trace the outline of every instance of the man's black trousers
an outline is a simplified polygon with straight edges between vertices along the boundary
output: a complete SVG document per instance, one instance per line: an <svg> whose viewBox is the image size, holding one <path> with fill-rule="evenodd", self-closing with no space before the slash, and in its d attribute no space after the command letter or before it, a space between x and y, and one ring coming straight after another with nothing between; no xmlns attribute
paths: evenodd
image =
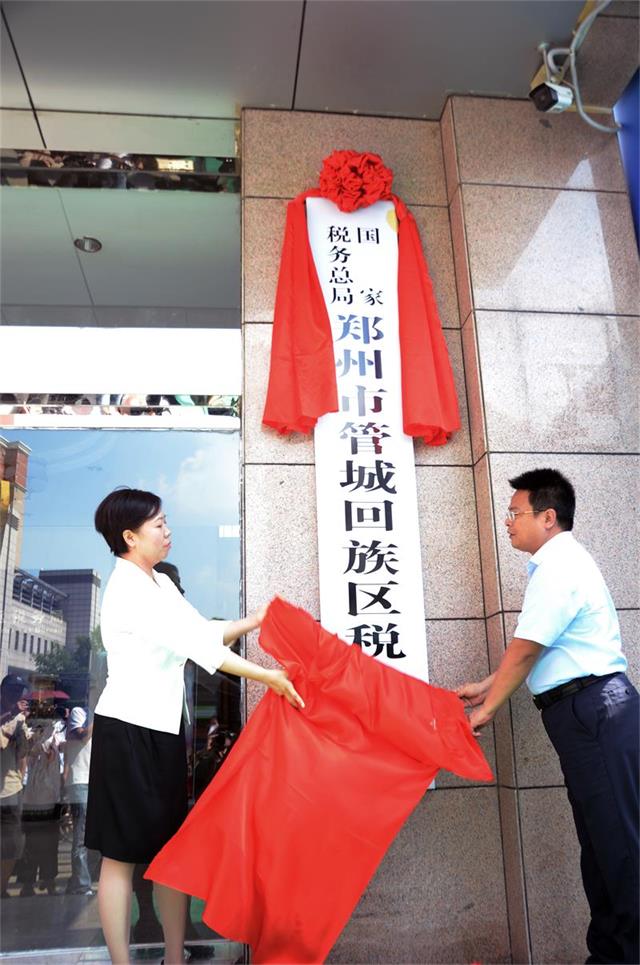
<svg viewBox="0 0 640 965"><path fill-rule="evenodd" d="M624 673L605 677L573 695L563 698L542 712L544 727L559 757L581 847L581 867L583 882L591 912L591 921L587 935L588 963L640 963L638 939L639 923L639 756L640 698Z"/></svg>

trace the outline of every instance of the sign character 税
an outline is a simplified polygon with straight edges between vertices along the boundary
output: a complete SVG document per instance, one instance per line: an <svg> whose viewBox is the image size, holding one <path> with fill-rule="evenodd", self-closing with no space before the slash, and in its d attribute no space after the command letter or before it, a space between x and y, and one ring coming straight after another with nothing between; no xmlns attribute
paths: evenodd
<svg viewBox="0 0 640 965"><path fill-rule="evenodd" d="M385 630L382 625L369 625L365 624L353 627L348 630L346 636L351 639L353 644L363 649L374 648L372 656L377 657L384 652L388 659L399 659L407 656L400 647L400 640L397 625L389 622Z"/></svg>

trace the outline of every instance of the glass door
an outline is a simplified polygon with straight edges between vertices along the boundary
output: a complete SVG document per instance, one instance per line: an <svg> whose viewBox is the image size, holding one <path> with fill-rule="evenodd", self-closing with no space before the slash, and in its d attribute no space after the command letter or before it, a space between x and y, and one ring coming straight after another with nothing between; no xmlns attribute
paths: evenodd
<svg viewBox="0 0 640 965"><path fill-rule="evenodd" d="M0 429L0 678L4 681L3 722L22 714L24 740L4 739L1 755L3 788L3 873L1 953L8 955L39 951L45 961L75 961L72 950L95 949L94 961L106 957L95 893L101 856L83 851L81 838L87 790L70 779L70 764L77 750L68 738L71 719L89 722L106 677L106 658L100 634L100 599L114 562L93 524L93 514L102 497L121 484L151 490L161 496L172 532L172 550L165 571L203 615L212 618L236 619L240 610L239 477L239 422L234 399L217 399L215 405L193 405L190 421L172 418L171 405L160 414L153 398L133 407L85 407L81 415L70 403L46 401L58 429L19 427L18 422L37 424L38 418L12 408L11 424ZM186 731L190 801L199 796L222 764L243 725L243 694L238 680L219 673L211 676L189 662L184 672L191 719ZM162 935L151 887L136 868L131 934L135 957L149 960L159 955ZM186 942L194 960L243 961L244 946L222 940L202 923L202 902L191 898ZM62 406L70 405L66 421Z"/></svg>

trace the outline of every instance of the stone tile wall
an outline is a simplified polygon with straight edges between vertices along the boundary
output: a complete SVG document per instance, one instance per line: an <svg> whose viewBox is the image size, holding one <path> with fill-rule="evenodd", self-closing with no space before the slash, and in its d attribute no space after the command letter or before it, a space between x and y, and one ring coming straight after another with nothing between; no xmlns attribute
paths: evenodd
<svg viewBox="0 0 640 965"><path fill-rule="evenodd" d="M637 252L616 138L590 129L573 114L540 117L527 102L454 96L447 104L440 123L295 112L245 110L243 117L244 487L244 597L249 610L277 592L319 617L313 437L280 437L260 426L268 373L273 308L287 199L315 183L323 157L335 148L377 151L395 171L394 189L410 205L419 225L449 347L462 410L463 430L444 448L415 445L431 680L448 688L495 668L515 627L526 578L525 562L506 541L502 517L509 500L508 478L534 465L556 465L575 482L579 501L576 534L598 559L618 607L632 675L638 679L640 614L637 544L640 497L638 367L640 352ZM334 961L438 962L493 961L584 962L587 909L580 882L577 845L559 767L529 697L523 689L497 717L494 733L485 738L487 755L497 774L497 786L474 786L445 774L416 810L387 855L330 957ZM263 660L252 637L248 655ZM261 694L249 689L249 710Z"/></svg>
<svg viewBox="0 0 640 965"><path fill-rule="evenodd" d="M419 226L450 351L462 412L463 428L447 447L415 446L429 655L432 681L448 687L489 672L474 480L456 280L439 123L305 113L246 110L243 115L244 482L243 500L245 604L249 610L277 592L319 618L314 452L312 436L280 437L260 425L268 374L274 302L287 199L316 183L322 159L335 148L376 151L394 171L394 190L409 204ZM333 962L417 962L510 961L510 951L497 786L477 786L443 774L407 823L377 872L330 957ZM263 660L253 636L248 647L251 659ZM259 689L248 689L249 712L260 696ZM493 735L487 737L487 757L495 763Z"/></svg>
<svg viewBox="0 0 640 965"><path fill-rule="evenodd" d="M511 494L508 479L528 468L550 465L566 473L576 486L578 501L575 534L597 558L619 610L624 644L637 683L640 586L637 546L640 490L638 369L640 356L637 250L616 137L589 129L576 115L540 116L525 102L455 96L448 101L441 122L461 320L490 664L494 669L514 631L526 580L525 558L513 551L506 537L503 516ZM524 687L499 714L495 723L497 771L513 961L583 962L587 954L584 941L588 912L580 881L577 843L559 765Z"/></svg>

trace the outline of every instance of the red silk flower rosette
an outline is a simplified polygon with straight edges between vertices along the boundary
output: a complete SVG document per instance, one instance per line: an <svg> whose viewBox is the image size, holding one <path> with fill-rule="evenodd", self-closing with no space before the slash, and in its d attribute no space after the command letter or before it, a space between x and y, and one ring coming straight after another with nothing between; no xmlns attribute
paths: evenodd
<svg viewBox="0 0 640 965"><path fill-rule="evenodd" d="M393 172L384 165L379 155L372 153L360 153L348 150L334 152L324 159L319 178L319 188L322 196L332 201L344 212L352 212L362 207L366 207L380 200L390 199Z"/></svg>

